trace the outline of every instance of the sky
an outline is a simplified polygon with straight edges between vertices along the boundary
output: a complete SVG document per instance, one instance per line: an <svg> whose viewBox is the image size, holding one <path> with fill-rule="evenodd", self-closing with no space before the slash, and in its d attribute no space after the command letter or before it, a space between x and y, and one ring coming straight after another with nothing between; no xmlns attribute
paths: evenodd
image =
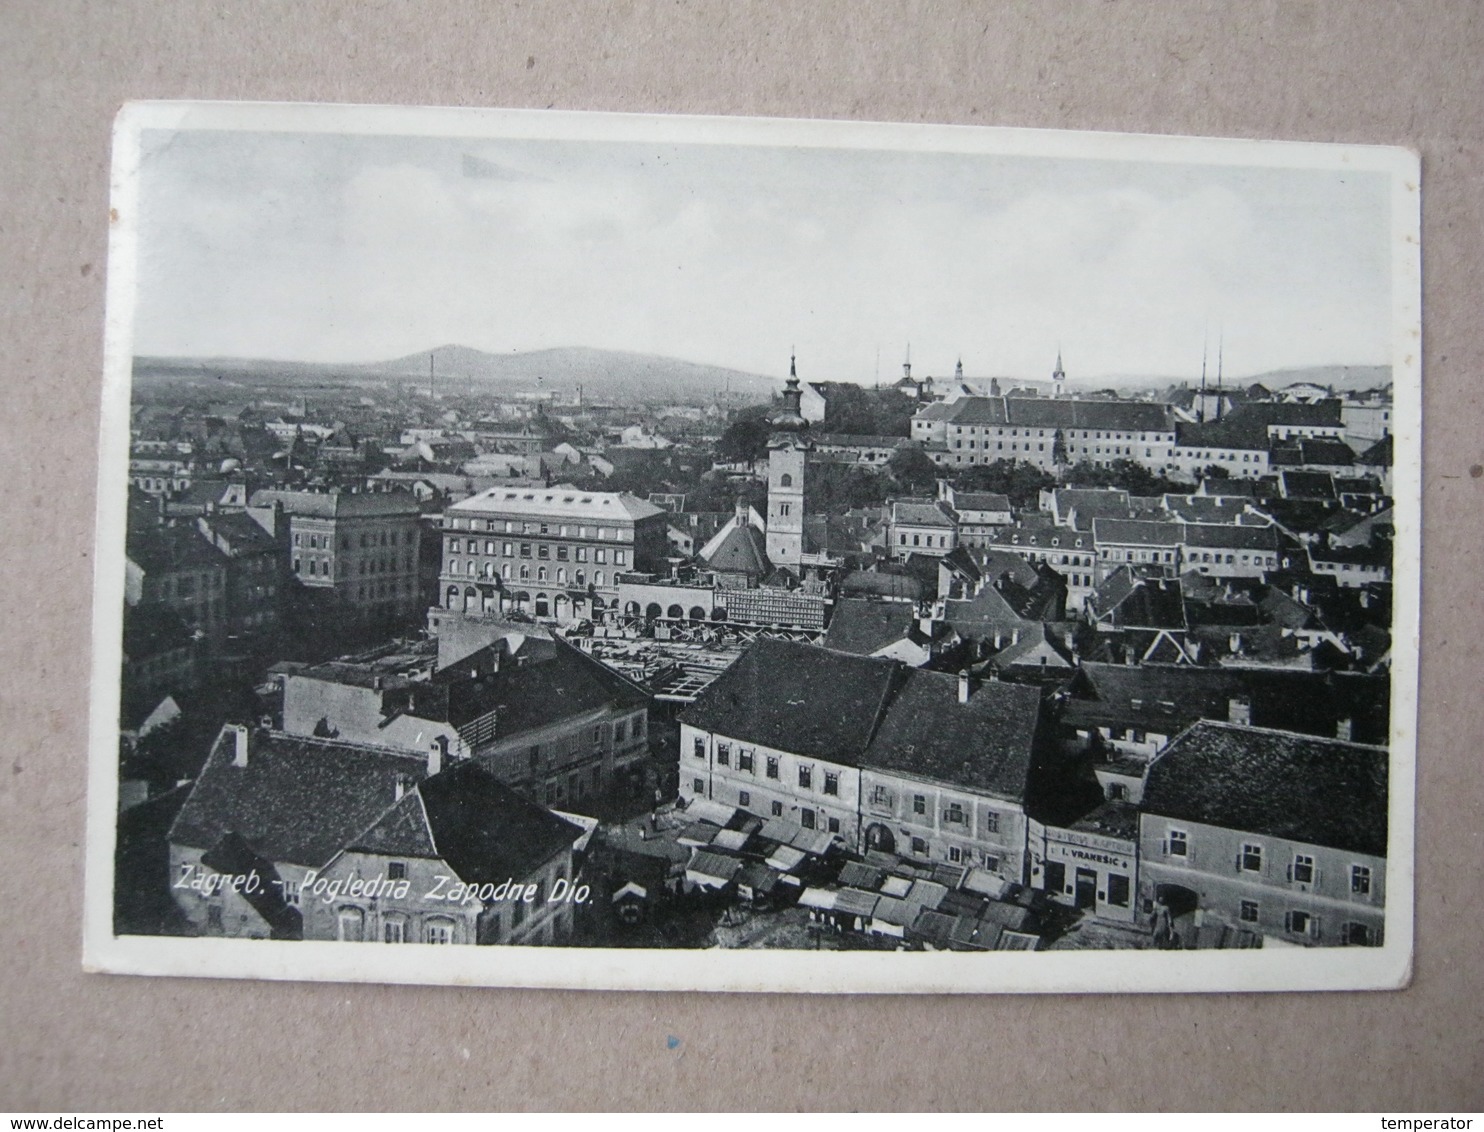
<svg viewBox="0 0 1484 1132"><path fill-rule="evenodd" d="M961 357L967 376L1047 377L1060 348L1069 376L1199 376L1203 349L1233 377L1308 365L1388 363L1391 353L1389 178L1379 173L871 150L194 131L144 134L135 353L374 363L452 343L498 353L574 345L652 353L782 377L795 350L803 378L869 383L894 380L909 349L915 375L948 375Z"/></svg>

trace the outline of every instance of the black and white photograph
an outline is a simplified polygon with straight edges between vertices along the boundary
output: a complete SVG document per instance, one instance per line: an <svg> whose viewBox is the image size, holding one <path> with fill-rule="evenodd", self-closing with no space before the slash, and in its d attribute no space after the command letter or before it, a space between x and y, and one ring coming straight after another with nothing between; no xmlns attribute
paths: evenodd
<svg viewBox="0 0 1484 1132"><path fill-rule="evenodd" d="M1416 154L1385 147L848 122L233 103L136 103L116 123L94 617L85 965L114 973L547 987L857 992L1198 991L1397 988L1411 976L1420 513L1419 186Z"/></svg>

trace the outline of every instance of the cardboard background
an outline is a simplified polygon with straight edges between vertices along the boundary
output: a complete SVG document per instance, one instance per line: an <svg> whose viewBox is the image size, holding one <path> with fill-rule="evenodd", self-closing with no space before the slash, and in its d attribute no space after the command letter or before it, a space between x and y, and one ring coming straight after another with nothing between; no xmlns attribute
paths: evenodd
<svg viewBox="0 0 1484 1132"><path fill-rule="evenodd" d="M1427 3L876 3L267 3L0 3L0 448L6 468L0 543L0 918L0 1108L67 1110L630 1107L1484 1109L1484 970L1476 912L1484 903L1484 799L1475 564L1484 498L1481 295L1484 284L1484 15L1470 0ZM84 976L79 963L91 559L110 125L118 105L130 98L238 98L749 114L1103 129L1411 145L1424 158L1424 574L1415 984L1400 994L922 998L665 995L258 983Z"/></svg>

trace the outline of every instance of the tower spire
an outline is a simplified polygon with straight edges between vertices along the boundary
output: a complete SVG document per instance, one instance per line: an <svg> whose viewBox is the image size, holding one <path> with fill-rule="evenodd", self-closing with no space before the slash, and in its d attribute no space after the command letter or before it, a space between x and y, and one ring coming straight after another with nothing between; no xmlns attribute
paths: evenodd
<svg viewBox="0 0 1484 1132"><path fill-rule="evenodd" d="M1216 420L1220 421L1222 417L1223 387L1223 364L1224 342L1224 330L1219 334L1218 345L1217 399L1216 410Z"/></svg>
<svg viewBox="0 0 1484 1132"><path fill-rule="evenodd" d="M1203 347L1201 380L1199 398L1197 409L1197 422L1203 423L1205 418L1205 409L1207 366L1207 358L1208 342L1203 338Z"/></svg>

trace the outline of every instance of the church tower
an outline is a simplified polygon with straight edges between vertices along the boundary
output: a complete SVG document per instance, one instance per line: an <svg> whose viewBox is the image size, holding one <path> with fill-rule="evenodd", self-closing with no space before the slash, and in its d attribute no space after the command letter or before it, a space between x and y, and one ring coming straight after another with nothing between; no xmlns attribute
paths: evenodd
<svg viewBox="0 0 1484 1132"><path fill-rule="evenodd" d="M1056 363L1052 376L1053 388L1053 397L1059 399L1063 397L1066 376L1063 365L1061 352L1058 347Z"/></svg>
<svg viewBox="0 0 1484 1132"><path fill-rule="evenodd" d="M766 530L766 550L768 558L775 566L788 567L796 574L801 574L800 562L803 552L804 487L808 451L813 447L807 431L808 425L800 411L801 392L794 359L791 355L790 374L783 395L783 407L771 418L773 433L769 441L768 496Z"/></svg>

